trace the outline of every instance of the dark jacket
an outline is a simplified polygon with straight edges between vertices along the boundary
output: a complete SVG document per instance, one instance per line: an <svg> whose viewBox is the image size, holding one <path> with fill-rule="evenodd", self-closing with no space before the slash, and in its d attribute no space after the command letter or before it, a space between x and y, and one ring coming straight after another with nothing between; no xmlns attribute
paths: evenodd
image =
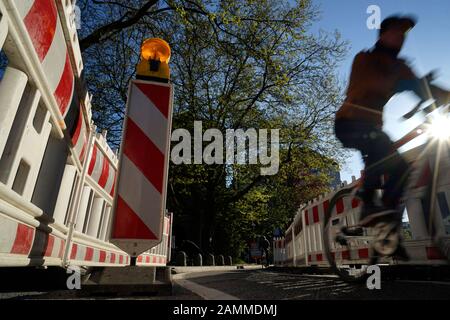
<svg viewBox="0 0 450 320"><path fill-rule="evenodd" d="M418 78L404 60L397 57L398 52L385 48L378 43L373 50L358 53L353 62L351 74L345 101L336 114L336 119L342 119L357 120L372 123L376 126L381 128L383 121L383 109L385 105L394 94L404 91L410 90L414 92L421 98L425 100L429 99L431 94L442 103L450 100L450 93L435 86L427 84L425 80Z"/></svg>

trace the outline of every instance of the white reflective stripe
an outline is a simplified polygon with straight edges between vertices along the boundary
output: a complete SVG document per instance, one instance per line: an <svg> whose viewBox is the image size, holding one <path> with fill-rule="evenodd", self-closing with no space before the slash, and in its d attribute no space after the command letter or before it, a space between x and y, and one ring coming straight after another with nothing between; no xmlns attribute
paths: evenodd
<svg viewBox="0 0 450 320"><path fill-rule="evenodd" d="M167 137L166 135L168 123L167 119L162 114L149 98L134 84L132 84L131 95L133 96L128 100L133 102L129 106L128 115L133 121L158 148L164 155L166 151Z"/></svg>
<svg viewBox="0 0 450 320"><path fill-rule="evenodd" d="M60 246L61 244L62 250L60 247L61 256L59 257L63 258L64 254L65 246L66 243L64 239L60 239L60 244L61 242Z"/></svg>
<svg viewBox="0 0 450 320"><path fill-rule="evenodd" d="M77 244L77 252L75 260L79 260L83 261L85 259L86 251L86 247L83 245Z"/></svg>
<svg viewBox="0 0 450 320"><path fill-rule="evenodd" d="M162 196L131 161L123 153L122 160L122 164L121 168L122 172L122 177L126 177L126 179L122 179L118 192L121 197L127 204L141 219L150 230L154 233L159 232L159 213L162 209Z"/></svg>
<svg viewBox="0 0 450 320"><path fill-rule="evenodd" d="M100 250L98 249L93 248L93 254L92 261L97 262L99 262L100 252Z"/></svg>
<svg viewBox="0 0 450 320"><path fill-rule="evenodd" d="M169 226L170 220L167 218L165 218L165 223L164 227L165 226L164 230L164 234L166 234L166 236L169 232L170 224Z"/></svg>
<svg viewBox="0 0 450 320"><path fill-rule="evenodd" d="M114 183L115 174L116 172L110 162L109 164L109 172L108 179L105 185L105 188L104 188L107 193L110 194L111 191Z"/></svg>
<svg viewBox="0 0 450 320"><path fill-rule="evenodd" d="M58 257L59 251L61 247L62 243L62 240L60 238L54 237L54 241L53 248L51 253L51 257Z"/></svg>
<svg viewBox="0 0 450 320"><path fill-rule="evenodd" d="M36 0L16 0L14 2L17 9L21 18L23 19L27 15L35 1Z"/></svg>
<svg viewBox="0 0 450 320"><path fill-rule="evenodd" d="M65 66L67 49L62 28L59 18L57 20L55 35L51 45L42 63L42 67L49 85L50 90L53 94L58 86L64 71Z"/></svg>
<svg viewBox="0 0 450 320"><path fill-rule="evenodd" d="M91 176L96 182L98 182L101 176L102 172L104 155L100 149L96 145L95 147L97 148L95 165L93 170Z"/></svg>
<svg viewBox="0 0 450 320"><path fill-rule="evenodd" d="M18 224L17 222L7 218L0 216L0 253L10 253L15 241Z"/></svg>

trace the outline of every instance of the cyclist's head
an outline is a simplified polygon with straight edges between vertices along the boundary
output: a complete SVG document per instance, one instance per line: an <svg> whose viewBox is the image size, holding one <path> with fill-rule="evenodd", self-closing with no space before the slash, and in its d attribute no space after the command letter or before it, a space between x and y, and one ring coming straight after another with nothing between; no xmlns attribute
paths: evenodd
<svg viewBox="0 0 450 320"><path fill-rule="evenodd" d="M379 39L381 43L385 46L390 48L399 50L402 48L405 38L406 34L414 27L416 23L416 18L409 16L400 16L397 15L386 18L381 24L379 34Z"/></svg>

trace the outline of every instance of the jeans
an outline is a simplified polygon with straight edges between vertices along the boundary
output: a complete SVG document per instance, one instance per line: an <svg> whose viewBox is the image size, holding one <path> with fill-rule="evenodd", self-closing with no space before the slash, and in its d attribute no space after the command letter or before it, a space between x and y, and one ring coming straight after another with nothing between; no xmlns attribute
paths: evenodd
<svg viewBox="0 0 450 320"><path fill-rule="evenodd" d="M387 135L383 131L373 124L361 121L342 119L336 119L335 124L335 133L337 137L342 143L344 147L357 149L361 152L365 166L364 173L363 191L362 196L365 205L373 205L373 197L376 189L382 187L381 177L387 175L387 180L384 184L383 204L388 207L393 209L397 208L400 199L404 191L409 171L409 165L394 147L393 143Z"/></svg>

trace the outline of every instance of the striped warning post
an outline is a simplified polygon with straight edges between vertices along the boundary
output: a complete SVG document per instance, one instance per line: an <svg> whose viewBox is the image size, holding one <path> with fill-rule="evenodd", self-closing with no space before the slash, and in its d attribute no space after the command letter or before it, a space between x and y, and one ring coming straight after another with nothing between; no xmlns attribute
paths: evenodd
<svg viewBox="0 0 450 320"><path fill-rule="evenodd" d="M169 154L172 104L172 86L168 84L138 80L133 80L130 84L127 107L127 114L122 143L115 207L114 219L111 238L113 243L132 256L136 256L154 246L162 240Z"/></svg>

